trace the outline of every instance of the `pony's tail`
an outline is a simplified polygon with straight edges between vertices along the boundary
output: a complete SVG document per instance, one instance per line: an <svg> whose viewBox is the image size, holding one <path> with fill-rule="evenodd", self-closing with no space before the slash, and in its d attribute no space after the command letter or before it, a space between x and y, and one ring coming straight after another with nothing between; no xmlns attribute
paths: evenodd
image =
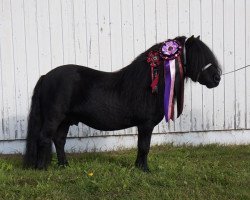
<svg viewBox="0 0 250 200"><path fill-rule="evenodd" d="M24 157L24 167L27 168L37 168L38 150L39 141L41 126L42 128L42 118L40 110L40 101L41 85L43 78L43 76L41 76L36 85L34 89L32 99L30 111L28 121L28 128L26 142L26 151Z"/></svg>

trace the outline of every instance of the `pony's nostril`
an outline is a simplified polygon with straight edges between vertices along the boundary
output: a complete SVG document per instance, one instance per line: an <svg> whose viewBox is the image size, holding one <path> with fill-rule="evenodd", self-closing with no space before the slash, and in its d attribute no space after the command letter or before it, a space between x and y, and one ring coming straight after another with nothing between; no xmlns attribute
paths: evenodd
<svg viewBox="0 0 250 200"><path fill-rule="evenodd" d="M214 81L217 83L219 83L221 78L220 77L219 75L215 75L214 77Z"/></svg>

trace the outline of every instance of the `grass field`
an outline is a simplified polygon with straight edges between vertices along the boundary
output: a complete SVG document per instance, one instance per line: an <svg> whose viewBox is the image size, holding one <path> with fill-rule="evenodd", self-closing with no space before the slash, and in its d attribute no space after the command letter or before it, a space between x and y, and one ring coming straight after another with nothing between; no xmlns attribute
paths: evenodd
<svg viewBox="0 0 250 200"><path fill-rule="evenodd" d="M47 171L23 170L21 156L19 155L0 155L0 199L51 199L55 200L70 199L125 199L129 200L136 199L209 199L230 199L241 200L250 199L250 145L246 146L221 146L213 145L194 147L175 147L167 144L167 146L152 147L149 157L149 165L152 173L144 173L134 167L136 150L121 151L117 152L72 154L68 155L70 166L64 169L57 167L55 155L53 158L52 164Z"/></svg>

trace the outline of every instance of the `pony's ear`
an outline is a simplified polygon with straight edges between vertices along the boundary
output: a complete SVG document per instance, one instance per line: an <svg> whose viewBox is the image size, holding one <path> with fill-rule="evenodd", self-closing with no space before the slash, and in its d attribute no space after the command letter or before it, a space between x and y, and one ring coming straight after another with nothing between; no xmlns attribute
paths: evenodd
<svg viewBox="0 0 250 200"><path fill-rule="evenodd" d="M200 40L200 35L198 35L197 38L198 39Z"/></svg>
<svg viewBox="0 0 250 200"><path fill-rule="evenodd" d="M186 38L186 36L179 36L174 39L177 40L182 44L180 45L184 45Z"/></svg>
<svg viewBox="0 0 250 200"><path fill-rule="evenodd" d="M193 35L187 39L187 43L192 42L194 39L194 35Z"/></svg>
<svg viewBox="0 0 250 200"><path fill-rule="evenodd" d="M193 41L194 39L194 35L192 35L189 39L188 37L189 41Z"/></svg>

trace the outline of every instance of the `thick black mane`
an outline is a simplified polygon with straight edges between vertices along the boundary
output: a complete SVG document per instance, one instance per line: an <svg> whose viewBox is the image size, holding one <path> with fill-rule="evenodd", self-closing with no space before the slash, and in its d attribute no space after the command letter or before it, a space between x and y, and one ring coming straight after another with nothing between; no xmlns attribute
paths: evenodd
<svg viewBox="0 0 250 200"><path fill-rule="evenodd" d="M119 72L121 72L122 76L122 81L127 80L134 80L138 83L135 83L140 85L141 84L145 86L145 81L150 84L151 79L150 76L150 66L147 62L147 57L150 51L159 51L161 46L162 46L163 41L162 43L158 43L154 45L138 56L132 61L132 63L125 67L120 70ZM186 37L185 36L182 36L174 38L179 41L182 46L184 45ZM184 59L182 54L182 60ZM135 80L138 80L140 80L138 82Z"/></svg>
<svg viewBox="0 0 250 200"><path fill-rule="evenodd" d="M203 67L210 63L215 67L220 74L221 74L221 70L219 66L219 64L215 56L211 50L199 39L199 37L196 38L192 36L186 40L186 36L179 36L174 39L178 40L183 47L184 47L185 44L186 52L185 50L186 55L185 56L186 64L184 61L184 56L182 53L182 60L184 63L186 70L185 78L186 77L190 77L193 81L197 81L197 77L200 72L201 72ZM127 71L126 68L131 69L133 67L135 71L134 67L138 66L139 68L143 65L147 65L149 66L147 62L147 57L150 51L158 51L163 43L157 43L147 50L136 57L132 63L128 66L121 70ZM139 69L136 70L140 71Z"/></svg>
<svg viewBox="0 0 250 200"><path fill-rule="evenodd" d="M162 44L164 41L160 43L158 43L156 44L151 47L144 52L140 54L140 55L136 57L132 63L143 62L145 62L147 59L148 53L151 51L156 51L160 50L160 48ZM185 41L186 37L184 36L181 36L174 38L179 41L182 46L184 46Z"/></svg>
<svg viewBox="0 0 250 200"><path fill-rule="evenodd" d="M116 76L115 87L119 92L120 90L122 94L128 103L137 99L151 99L146 97L148 96L146 95L151 95L151 90L150 86L152 81L151 78L151 69L149 63L147 62L147 58L150 51L159 51L164 41L162 42L154 45L138 56L127 66L116 72ZM158 101L162 101L161 95L162 96L163 95L164 81L164 73L163 62L159 68L159 73L160 77L159 86L159 91L158 95L155 95L155 100ZM177 37L174 39L178 40L181 45L184 46L186 38L185 36L180 36L182 37ZM131 93L131 88L137 88L137 92L135 93ZM183 54L182 53L182 63L184 59ZM140 105L136 105L134 106L138 106Z"/></svg>

